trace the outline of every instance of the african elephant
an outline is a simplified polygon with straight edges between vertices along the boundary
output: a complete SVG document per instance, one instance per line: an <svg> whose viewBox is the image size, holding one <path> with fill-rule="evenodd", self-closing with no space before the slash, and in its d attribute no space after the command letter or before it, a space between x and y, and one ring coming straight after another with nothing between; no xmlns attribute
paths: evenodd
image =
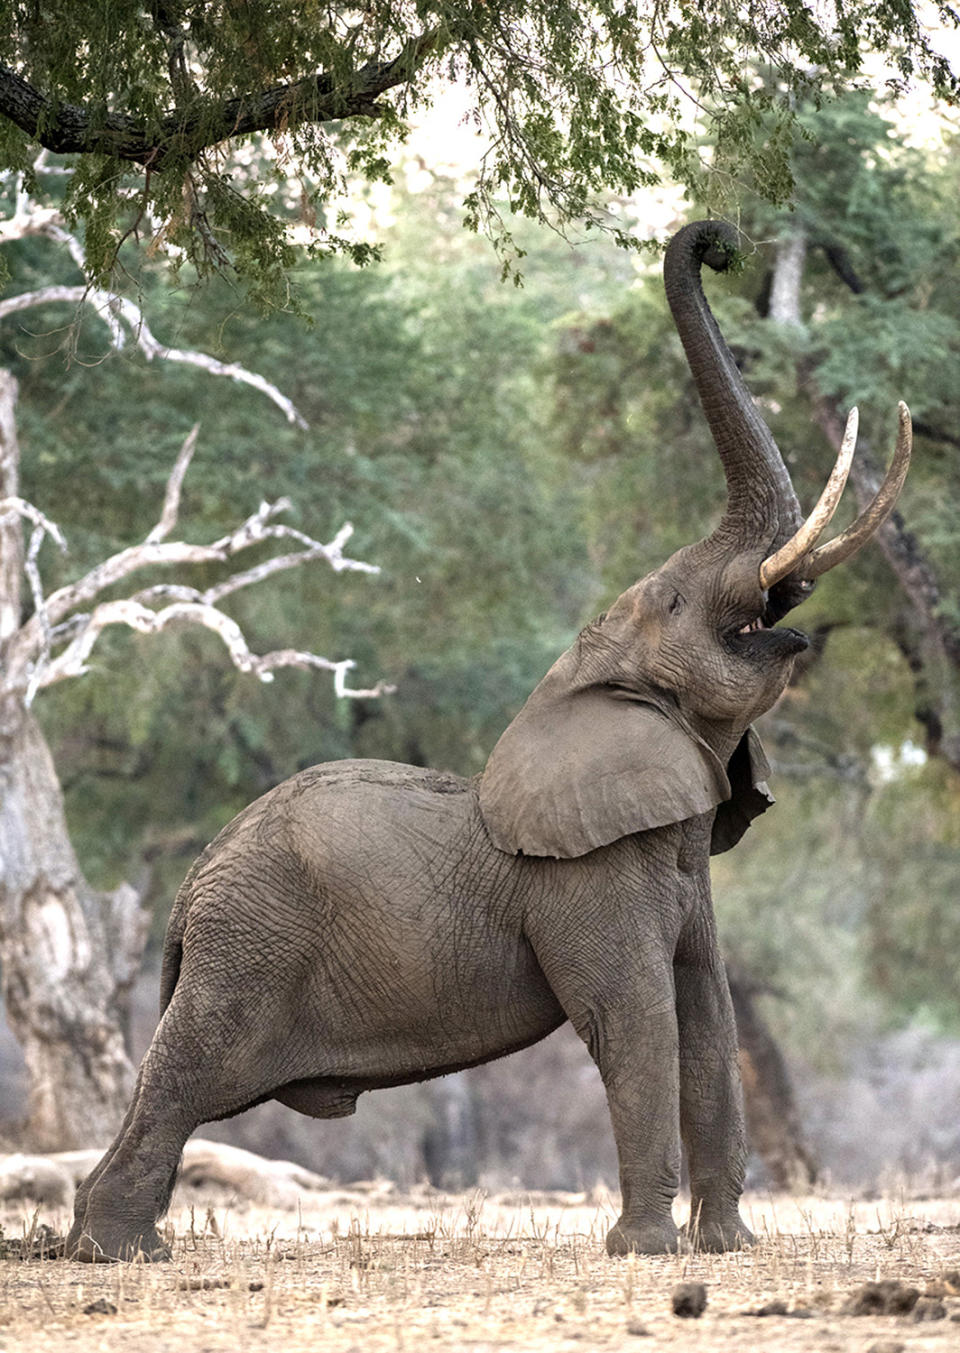
<svg viewBox="0 0 960 1353"><path fill-rule="evenodd" d="M905 476L910 450L910 416L902 404L897 452L874 504L842 536L816 545L838 498L854 444L850 426L832 479L811 518L804 522L783 459L749 395L703 295L700 263L724 270L737 242L729 226L705 221L682 229L670 243L663 268L668 298L725 472L728 502L717 529L626 590L553 665L498 742L482 775L473 780L384 761L347 759L306 770L264 795L226 827L193 865L176 899L164 944L160 1023L140 1070L134 1097L115 1141L79 1190L67 1253L83 1260L166 1255L154 1224L168 1204L184 1142L195 1127L271 1098L316 1118L349 1115L363 1091L438 1076L522 1049L570 1019L603 1077L619 1156L623 1211L606 1239L610 1254L675 1250L680 1236L671 1214L685 1144L697 1241L712 1250L742 1245L753 1239L739 1215L745 1148L733 1012L715 933L708 855L731 847L769 802L768 767L751 722L775 703L807 638L777 623L808 594L814 578L859 548L891 508Z"/></svg>

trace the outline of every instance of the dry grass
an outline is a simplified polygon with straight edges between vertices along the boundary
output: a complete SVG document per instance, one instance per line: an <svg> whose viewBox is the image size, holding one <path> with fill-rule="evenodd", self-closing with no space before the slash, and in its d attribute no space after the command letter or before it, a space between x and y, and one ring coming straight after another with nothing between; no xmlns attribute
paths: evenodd
<svg viewBox="0 0 960 1353"><path fill-rule="evenodd" d="M755 1249L734 1255L607 1259L602 1238L615 1213L611 1198L399 1195L383 1189L306 1197L299 1213L272 1211L204 1196L171 1212L175 1261L167 1265L84 1266L65 1262L0 1262L0 1349L24 1353L65 1345L80 1352L127 1349L145 1353L212 1353L268 1344L292 1353L321 1348L336 1353L414 1350L693 1349L795 1350L806 1353L870 1349L951 1350L960 1346L960 1285L944 1278L960 1266L960 1200L897 1200L853 1204L835 1199L746 1199L745 1212L760 1240ZM876 1278L891 1278L937 1295L945 1317L920 1321L911 1316L844 1314L841 1306L855 1288ZM671 1291L681 1280L700 1280L708 1287L708 1305L702 1318L681 1320L671 1313ZM0 1217L8 1236L29 1227L33 1216L24 1210ZM784 1302L787 1314L755 1314L771 1301ZM54 1212L39 1218L61 1231L67 1218Z"/></svg>

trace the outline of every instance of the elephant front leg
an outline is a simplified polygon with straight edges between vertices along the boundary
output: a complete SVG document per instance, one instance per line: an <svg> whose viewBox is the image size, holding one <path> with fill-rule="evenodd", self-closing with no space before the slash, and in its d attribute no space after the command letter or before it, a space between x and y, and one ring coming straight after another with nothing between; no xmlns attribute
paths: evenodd
<svg viewBox="0 0 960 1353"><path fill-rule="evenodd" d="M593 1017L581 1031L599 1068L605 1086L618 1154L622 1212L606 1238L608 1254L618 1256L629 1253L662 1254L676 1251L679 1237L671 1209L679 1187L680 1168L678 1035L671 988L655 1010L649 1009L649 995Z"/></svg>
<svg viewBox="0 0 960 1353"><path fill-rule="evenodd" d="M724 967L714 939L712 921L701 924L698 937L678 953L675 975L679 1044L681 1130L688 1161L691 1195L691 1215L687 1230L691 1243L708 1250L730 1250L753 1244L754 1237L738 1213L744 1180L746 1148L735 1019Z"/></svg>
<svg viewBox="0 0 960 1353"><path fill-rule="evenodd" d="M656 916L647 927L633 906L618 907L616 897L600 893L594 915L582 912L587 887L575 895L581 908L575 925L546 912L526 931L548 983L597 1065L605 1087L618 1155L623 1210L606 1238L609 1254L676 1252L679 1236L671 1209L679 1187L680 1157L678 1033L672 967L674 938L656 933Z"/></svg>

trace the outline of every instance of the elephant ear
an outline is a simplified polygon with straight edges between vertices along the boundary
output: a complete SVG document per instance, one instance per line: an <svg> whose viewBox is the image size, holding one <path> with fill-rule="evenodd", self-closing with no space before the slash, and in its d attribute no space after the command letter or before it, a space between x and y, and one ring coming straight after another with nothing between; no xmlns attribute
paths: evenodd
<svg viewBox="0 0 960 1353"><path fill-rule="evenodd" d="M600 684L577 689L563 669L573 664L569 651L555 664L499 740L482 775L479 794L481 812L493 843L504 852L567 858L579 856L629 834L680 821L706 812L730 796L730 786L722 764L709 747L672 717L658 696Z"/></svg>
<svg viewBox="0 0 960 1353"><path fill-rule="evenodd" d="M718 805L711 836L711 854L720 854L736 845L754 818L767 810L776 801L767 784L770 768L759 737L751 726L742 737L728 764L727 773L731 789L730 797Z"/></svg>
<svg viewBox="0 0 960 1353"><path fill-rule="evenodd" d="M551 669L497 743L480 781L480 810L493 844L505 853L566 858L577 857L627 835L681 821L718 808L711 843L712 854L728 849L740 838L752 819L773 801L765 782L769 767L756 734L748 729L730 761L730 777L712 749L685 723L679 710L658 691L643 692L607 685L576 686L574 654L568 650Z"/></svg>

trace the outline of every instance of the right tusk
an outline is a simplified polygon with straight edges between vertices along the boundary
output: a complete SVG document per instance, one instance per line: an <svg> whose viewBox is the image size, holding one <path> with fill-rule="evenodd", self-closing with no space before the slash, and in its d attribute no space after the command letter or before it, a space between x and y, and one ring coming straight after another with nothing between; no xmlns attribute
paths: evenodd
<svg viewBox="0 0 960 1353"><path fill-rule="evenodd" d="M858 425L858 410L855 406L849 414L837 461L818 502L813 511L795 534L774 554L761 563L759 579L761 589L765 591L794 571L799 563L808 556L812 557L811 552L837 509L850 469L856 444Z"/></svg>
<svg viewBox="0 0 960 1353"><path fill-rule="evenodd" d="M901 400L898 407L899 428L896 449L884 479L872 502L842 534L811 552L799 570L804 580L811 581L850 557L868 541L891 513L901 492L910 464L912 445L912 426L910 413L906 404Z"/></svg>

